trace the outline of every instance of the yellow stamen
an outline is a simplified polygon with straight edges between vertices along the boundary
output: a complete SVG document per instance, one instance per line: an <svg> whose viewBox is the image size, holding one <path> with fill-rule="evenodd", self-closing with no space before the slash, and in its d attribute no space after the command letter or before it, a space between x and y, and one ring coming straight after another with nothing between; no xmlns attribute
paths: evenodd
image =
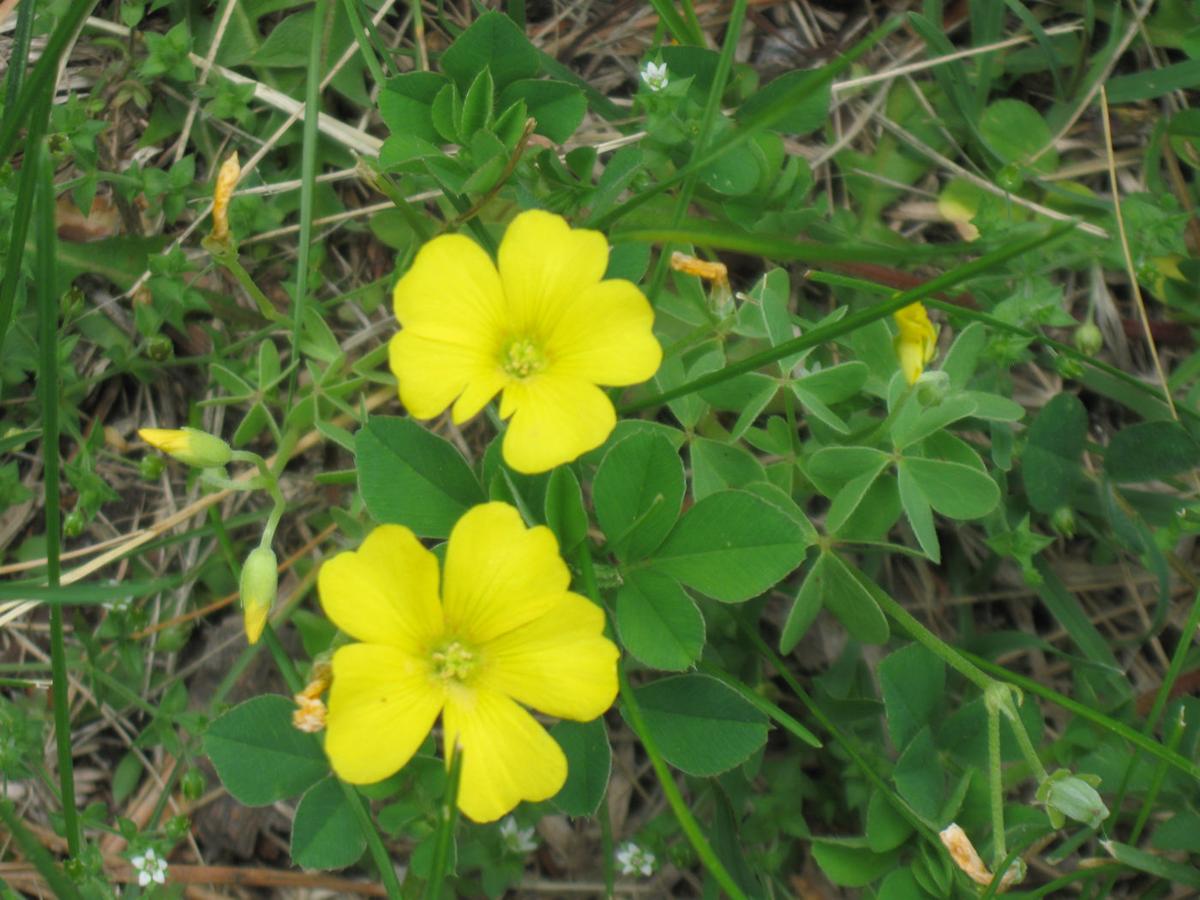
<svg viewBox="0 0 1200 900"><path fill-rule="evenodd" d="M505 372L515 378L523 379L539 373L545 368L546 362L544 354L529 338L516 338L508 343L502 354L501 365Z"/></svg>
<svg viewBox="0 0 1200 900"><path fill-rule="evenodd" d="M474 669L476 664L476 656L472 651L457 641L452 641L442 648L433 652L431 656L434 676L444 682L454 681L459 682L466 680Z"/></svg>

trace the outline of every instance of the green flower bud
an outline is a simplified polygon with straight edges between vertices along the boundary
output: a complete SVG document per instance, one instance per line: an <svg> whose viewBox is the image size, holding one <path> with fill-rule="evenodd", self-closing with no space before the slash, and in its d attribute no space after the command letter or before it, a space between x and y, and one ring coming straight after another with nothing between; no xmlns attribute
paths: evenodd
<svg viewBox="0 0 1200 900"><path fill-rule="evenodd" d="M232 457L232 449L224 440L197 429L186 427L181 429L139 429L138 434L146 443L188 465L200 468L224 467Z"/></svg>
<svg viewBox="0 0 1200 900"><path fill-rule="evenodd" d="M1074 332L1073 341L1077 349L1082 353L1089 356L1094 356L1104 347L1104 338L1099 328L1091 321L1087 321L1079 326Z"/></svg>
<svg viewBox="0 0 1200 900"><path fill-rule="evenodd" d="M187 815L179 814L168 820L165 827L165 831L168 837L176 841L181 840L190 832L190 821Z"/></svg>
<svg viewBox="0 0 1200 900"><path fill-rule="evenodd" d="M197 768L189 768L181 778L181 791L186 799L193 802L199 800L203 795L206 788L206 779L203 773Z"/></svg>
<svg viewBox="0 0 1200 900"><path fill-rule="evenodd" d="M1045 806L1051 825L1056 828L1061 828L1067 818L1083 823L1095 829L1108 817L1109 812L1095 788L1101 781L1096 775L1073 775L1068 769L1060 769L1043 781L1037 791L1036 800Z"/></svg>
<svg viewBox="0 0 1200 900"><path fill-rule="evenodd" d="M1058 356L1055 360L1055 369L1062 378L1069 380L1077 380L1083 375L1084 369L1083 365L1078 360L1064 356Z"/></svg>
<svg viewBox="0 0 1200 900"><path fill-rule="evenodd" d="M276 555L269 547L259 546L250 553L243 567L240 580L240 589L246 635L249 643L254 645L260 637L276 595L278 580Z"/></svg>
<svg viewBox="0 0 1200 900"><path fill-rule="evenodd" d="M1054 511L1051 517L1051 527L1057 533L1068 539L1074 537L1076 530L1076 520L1072 509L1067 506L1061 506Z"/></svg>
<svg viewBox="0 0 1200 900"><path fill-rule="evenodd" d="M948 395L951 388L949 375L945 371L936 370L923 372L916 381L917 397L919 403L926 407L939 406Z"/></svg>
<svg viewBox="0 0 1200 900"><path fill-rule="evenodd" d="M87 523L86 518L81 510L77 508L69 513L65 519L63 525L64 535L68 538L75 538L80 536L83 532Z"/></svg>
<svg viewBox="0 0 1200 900"><path fill-rule="evenodd" d="M146 352L150 359L160 362L170 359L173 354L174 347L173 343L169 337L160 334L152 337L147 341L146 348Z"/></svg>

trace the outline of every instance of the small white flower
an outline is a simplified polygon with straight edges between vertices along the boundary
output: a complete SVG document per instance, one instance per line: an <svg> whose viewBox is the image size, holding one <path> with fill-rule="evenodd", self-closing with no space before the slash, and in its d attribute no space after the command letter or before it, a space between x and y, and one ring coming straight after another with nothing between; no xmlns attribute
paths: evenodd
<svg viewBox="0 0 1200 900"><path fill-rule="evenodd" d="M138 875L138 886L145 887L153 883L164 884L166 880L166 874L168 866L166 860L158 855L154 849L150 848L146 850L144 854L131 857L131 863Z"/></svg>
<svg viewBox="0 0 1200 900"><path fill-rule="evenodd" d="M661 63L647 62L640 74L643 81L652 92L657 92L666 88L669 82L667 66L666 63Z"/></svg>
<svg viewBox="0 0 1200 900"><path fill-rule="evenodd" d="M639 874L644 877L648 877L653 874L656 864L656 857L652 851L641 848L633 842L627 842L618 848L615 856L622 874L627 876Z"/></svg>
<svg viewBox="0 0 1200 900"><path fill-rule="evenodd" d="M514 855L522 856L532 852L537 849L537 842L534 836L534 831L532 827L520 828L514 817L510 815L503 820L500 825L500 834L506 851Z"/></svg>

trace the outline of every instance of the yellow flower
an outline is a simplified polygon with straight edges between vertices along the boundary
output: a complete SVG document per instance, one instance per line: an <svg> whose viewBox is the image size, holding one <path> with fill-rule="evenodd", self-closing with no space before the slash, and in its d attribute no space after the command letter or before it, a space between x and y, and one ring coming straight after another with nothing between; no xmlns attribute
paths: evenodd
<svg viewBox="0 0 1200 900"><path fill-rule="evenodd" d="M472 821L487 822L500 818L522 800L539 801L556 795L566 779L567 763L561 748L519 703L556 717L587 721L601 715L615 700L617 648L603 636L605 617L599 606L568 590L570 576L552 533L543 526L526 529L516 509L500 502L473 507L456 524L448 541L440 588L438 560L402 525L376 527L357 551L340 553L319 570L319 594L326 614L341 629L361 642L339 648L332 659L333 677L326 719L326 751L339 778L357 784L376 782L396 772L412 757L441 713L446 760L457 745L463 756L458 806Z"/></svg>
<svg viewBox="0 0 1200 900"><path fill-rule="evenodd" d="M231 459L232 451L228 444L221 439L197 429L187 427L180 429L159 429L151 428L139 429L138 434L141 439L155 448L186 464L201 468L219 467L227 464Z"/></svg>
<svg viewBox="0 0 1200 900"><path fill-rule="evenodd" d="M894 318L900 331L893 341L903 374L908 384L913 385L923 372L925 365L931 361L936 353L937 331L932 324L923 305L918 302L906 306L894 313Z"/></svg>
<svg viewBox="0 0 1200 900"><path fill-rule="evenodd" d="M459 424L475 415L501 391L500 416L510 420L502 447L505 461L518 472L541 473L602 444L616 424L614 406L598 385L621 386L643 382L654 374L661 360L661 349L652 332L653 311L637 286L622 279L602 280L608 261L607 241L600 232L570 228L562 217L535 209L518 215L507 229L499 249L497 266L480 247L462 235L441 235L425 245L394 290L395 313L403 329L390 342L390 365L398 380L400 398L415 418L431 419L453 404L452 417Z"/></svg>

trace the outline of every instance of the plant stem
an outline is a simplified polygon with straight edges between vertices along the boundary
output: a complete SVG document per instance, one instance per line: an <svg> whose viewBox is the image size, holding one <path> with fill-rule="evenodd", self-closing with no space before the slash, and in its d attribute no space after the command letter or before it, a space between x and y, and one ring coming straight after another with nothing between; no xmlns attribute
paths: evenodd
<svg viewBox="0 0 1200 900"><path fill-rule="evenodd" d="M430 879L424 896L432 900L440 900L446 875L449 867L450 853L458 812L457 803L462 765L462 754L459 747L455 746L448 761L447 783L439 809L439 820Z"/></svg>
<svg viewBox="0 0 1200 900"><path fill-rule="evenodd" d="M991 810L993 830L993 870L999 878L1003 871L1000 867L1007 855L1003 805L1003 785L1000 749L1000 732L999 709L993 707L989 704L987 708L989 781Z"/></svg>
<svg viewBox="0 0 1200 900"><path fill-rule="evenodd" d="M705 837L697 821L689 810L671 773L648 730L641 709L622 665L618 664L618 675L620 696L623 703L626 720L643 745L670 807L685 834L703 864L724 891L735 900L747 900L746 896L726 869ZM585 594L597 603L601 603L590 549L586 540L580 544L576 557L580 570Z"/></svg>
<svg viewBox="0 0 1200 900"><path fill-rule="evenodd" d="M47 584L50 589L59 587L61 533L59 433L59 362L57 268L54 191L51 162L43 142L39 142L26 159L26 165L37 167L39 181L36 199L37 292L40 354L39 375L43 425L42 441L44 466ZM54 603L49 614L55 732L65 831L70 855L77 858L80 851L80 832L75 802L68 691L68 682L62 607Z"/></svg>
<svg viewBox="0 0 1200 900"><path fill-rule="evenodd" d="M986 693L997 682L965 659L955 650L931 632L895 600L883 591L878 591L873 595L885 612L915 640L952 668Z"/></svg>
<svg viewBox="0 0 1200 900"><path fill-rule="evenodd" d="M328 36L330 0L315 0L312 36L310 40L302 140L299 240L297 251L296 280L293 300L291 344L292 362L297 363L300 357L300 339L304 318L315 199L315 182L318 163L318 127L323 61L323 49ZM290 405L296 388L299 366L294 364L288 383L287 397Z"/></svg>

